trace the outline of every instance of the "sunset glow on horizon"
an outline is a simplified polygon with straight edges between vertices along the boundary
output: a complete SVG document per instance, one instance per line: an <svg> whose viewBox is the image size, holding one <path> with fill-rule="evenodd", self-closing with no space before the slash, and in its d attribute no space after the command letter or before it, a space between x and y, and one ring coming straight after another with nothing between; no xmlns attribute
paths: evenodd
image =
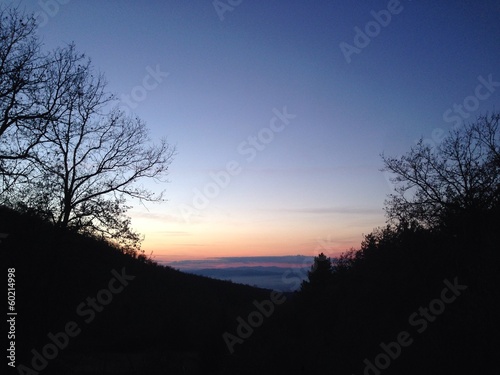
<svg viewBox="0 0 500 375"><path fill-rule="evenodd" d="M323 252L332 257L360 245L364 235L385 224L384 201L394 188L382 170L381 153L397 156L408 150L421 138L431 145L438 145L442 134L498 107L500 73L498 69L498 5L447 1L429 4L409 0L361 3L285 1L263 2L243 2L221 15L211 2L178 1L141 3L130 0L120 2L94 1L61 3L54 14L49 14L36 2L20 2L27 9L45 17L38 31L47 49L74 41L78 50L88 54L96 68L107 76L108 90L116 94L121 109L146 121L153 141L165 137L178 151L169 169L169 182L142 181L143 186L156 192L165 191L166 203L129 202L133 229L146 237L142 245L145 253L163 261L195 260L215 257L313 255Z"/></svg>
<svg viewBox="0 0 500 375"><path fill-rule="evenodd" d="M364 220L360 220L357 214L319 214L314 219L303 221L301 213L295 218L293 214L285 215L279 220L239 220L222 218L217 222L202 221L195 223L172 222L167 227L160 217L148 218L142 213L133 218L134 228L141 233L147 233L143 246L146 254L152 253L155 258L171 261L186 259L201 259L215 257L282 255L316 255L321 252L333 257L352 248L358 248L363 238L363 234L367 234L377 226L377 219L383 225L383 210L375 211L365 214Z"/></svg>

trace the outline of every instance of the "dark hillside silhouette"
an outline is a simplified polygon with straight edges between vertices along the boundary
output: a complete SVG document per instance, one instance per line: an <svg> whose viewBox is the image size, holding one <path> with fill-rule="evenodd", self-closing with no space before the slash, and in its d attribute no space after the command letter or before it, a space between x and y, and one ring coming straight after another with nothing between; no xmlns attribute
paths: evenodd
<svg viewBox="0 0 500 375"><path fill-rule="evenodd" d="M221 333L234 327L236 316L246 314L253 309L252 301L269 298L269 291L183 273L157 264L147 259L128 255L102 241L67 231L34 217L3 207L0 211L0 232L9 234L0 244L2 264L16 269L17 309L18 313L16 361L31 367L32 349L41 350L49 341L47 334L61 331L69 321L76 321L82 331L51 361L42 373L53 374L87 374L104 373L143 374L183 373L182 366L191 366L193 373L209 373L220 366L220 360L228 354ZM76 309L89 298L96 298L101 290L106 289L113 276L113 271L134 277L122 291L114 295L112 301L100 311L95 310L95 316L88 324L84 320L92 318L89 307ZM122 370L113 373L115 365Z"/></svg>
<svg viewBox="0 0 500 375"><path fill-rule="evenodd" d="M241 351L242 360L226 373L286 374L291 373L318 374L459 374L478 373L493 374L498 372L497 354L500 349L499 333L500 295L500 261L498 224L500 220L498 193L500 167L498 163L499 138L498 115L479 118L478 122L452 133L438 151L427 149L421 144L400 159L384 158L392 171L401 173L394 181L404 185L396 191L407 195L394 196L386 203L390 224L367 234L359 249L348 251L332 264L330 274L317 279L320 261L326 262L326 255L320 254L301 291L294 296L274 324L256 336L253 347L244 347ZM453 151L456 159L444 160L443 150ZM414 195L407 193L408 182L412 187Z"/></svg>

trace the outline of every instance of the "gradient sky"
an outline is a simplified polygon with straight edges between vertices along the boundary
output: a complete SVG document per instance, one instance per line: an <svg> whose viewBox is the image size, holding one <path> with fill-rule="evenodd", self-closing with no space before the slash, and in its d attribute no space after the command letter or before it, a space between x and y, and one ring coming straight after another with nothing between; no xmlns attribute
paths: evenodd
<svg viewBox="0 0 500 375"><path fill-rule="evenodd" d="M167 184L147 183L155 191L166 189L167 203L136 205L130 212L134 228L146 236L143 248L158 259L176 260L226 256L314 255L322 251L332 256L359 245L364 235L384 224L383 201L392 188L381 168L380 154L398 155L408 150L420 136L439 143L439 133L500 107L500 29L500 2L496 1L307 1L301 0L249 1L223 0L214 3L231 10L218 14L213 1L172 0L148 1L41 0L37 1L13 1L30 12L39 12L39 33L48 49L75 41L78 50L91 57L94 65L107 76L109 90L123 98L122 107L145 120L155 139L165 136L178 148ZM209 191L208 202L194 204L198 192ZM218 175L224 186L214 190L213 175ZM285 122L272 119L285 110L289 115ZM225 178L228 164L234 176ZM359 36L359 29L372 36ZM346 55L341 47L355 52Z"/></svg>

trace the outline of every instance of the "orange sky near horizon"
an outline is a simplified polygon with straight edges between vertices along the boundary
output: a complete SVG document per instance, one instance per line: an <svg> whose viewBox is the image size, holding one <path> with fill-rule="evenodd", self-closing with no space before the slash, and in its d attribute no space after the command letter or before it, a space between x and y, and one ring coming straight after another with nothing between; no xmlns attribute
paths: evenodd
<svg viewBox="0 0 500 375"><path fill-rule="evenodd" d="M218 215L216 220L212 215L210 222L202 220L194 223L187 223L180 220L169 220L165 214L136 210L131 213L133 229L146 236L142 246L146 254L152 254L155 259L167 262L181 260L203 259L212 257L301 255L314 256L322 252L331 257L337 256L351 248L359 248L364 234L368 234L376 227L384 224L383 212L375 210L369 214L359 214L315 215L306 220L300 215L283 215L279 218L267 219L255 217L247 219L222 217Z"/></svg>

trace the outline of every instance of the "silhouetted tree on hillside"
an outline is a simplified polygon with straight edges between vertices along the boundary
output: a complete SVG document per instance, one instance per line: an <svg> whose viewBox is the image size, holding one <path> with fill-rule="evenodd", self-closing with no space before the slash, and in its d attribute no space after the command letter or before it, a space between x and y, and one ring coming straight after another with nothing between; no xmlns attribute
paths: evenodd
<svg viewBox="0 0 500 375"><path fill-rule="evenodd" d="M314 262L312 266L310 271L308 271L308 281L303 281L301 288L305 291L310 290L318 290L323 288L328 285L331 280L332 276L332 266L331 259L324 254L325 253L321 253L316 257L314 258Z"/></svg>
<svg viewBox="0 0 500 375"><path fill-rule="evenodd" d="M73 44L44 55L40 51L40 45L35 34L36 24L34 18L19 14L16 9L0 8L0 145L1 203L25 212L31 212L62 227L104 238L134 252L139 248L140 236L131 229L130 220L125 214L129 208L126 204L126 198L134 198L140 201L162 201L164 192L155 193L140 184L145 179L163 181L176 150L164 139L152 144L144 121L113 108L116 98L106 91L106 83L103 75L95 71L89 59L76 52Z"/></svg>
<svg viewBox="0 0 500 375"><path fill-rule="evenodd" d="M422 140L405 155L399 158L382 156L385 166L384 170L394 173L395 177L392 180L395 185L396 194L392 194L386 202L386 211L390 220L400 223L416 223L430 228L440 226L447 223L447 218L456 217L467 218L471 221L489 211L498 209L500 196L500 139L499 124L500 114L480 117L478 121L453 131L434 149L424 144Z"/></svg>
<svg viewBox="0 0 500 375"><path fill-rule="evenodd" d="M50 122L40 144L34 148L28 159L34 168L29 181L18 192L24 204L46 215L59 226L105 237L114 241L119 240L135 246L140 238L131 230L129 218L125 216L127 209L125 198L130 197L148 201L162 201L162 193L157 194L137 184L143 178L160 179L165 176L175 150L162 139L159 144L151 144L145 124L138 118L126 116L123 112L114 109L106 113L104 108L114 100L105 90L104 76L94 73L91 62L79 60L73 46L58 51L74 73L65 96L66 110L55 120Z"/></svg>

